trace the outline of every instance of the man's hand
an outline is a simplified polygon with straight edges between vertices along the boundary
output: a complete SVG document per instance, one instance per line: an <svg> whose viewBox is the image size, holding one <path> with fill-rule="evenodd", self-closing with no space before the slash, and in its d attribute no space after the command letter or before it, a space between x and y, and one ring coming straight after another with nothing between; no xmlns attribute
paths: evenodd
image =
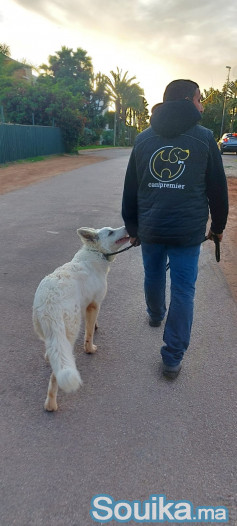
<svg viewBox="0 0 237 526"><path fill-rule="evenodd" d="M129 240L131 244L134 244L134 246L139 246L141 243L139 239L140 238L130 237Z"/></svg>
<svg viewBox="0 0 237 526"><path fill-rule="evenodd" d="M215 233L210 230L212 229L210 229L207 236L207 239L213 240L214 242L214 237L212 236L216 236L221 243L223 237L223 233L219 234L215 234Z"/></svg>

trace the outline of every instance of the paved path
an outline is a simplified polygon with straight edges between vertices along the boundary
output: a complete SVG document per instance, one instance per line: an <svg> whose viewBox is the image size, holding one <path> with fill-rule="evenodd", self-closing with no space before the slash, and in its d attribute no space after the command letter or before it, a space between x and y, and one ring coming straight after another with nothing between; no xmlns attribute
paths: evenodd
<svg viewBox="0 0 237 526"><path fill-rule="evenodd" d="M195 505L226 506L230 509L230 525L237 525L235 492L236 488L236 451L235 422L236 376L234 370L236 362L236 307L220 268L214 260L212 244L205 243L200 262L200 272L197 287L195 319L191 344L181 374L174 383L161 378L159 350L162 340L162 329L152 329L147 324L143 296L143 276L140 247L117 257L111 268L108 283L108 293L100 312L100 328L96 336L98 351L94 356L85 355L82 348L83 335L79 337L77 349L77 364L85 383L79 392L72 395L59 394L59 411L53 414L44 412L43 407L50 371L44 361L42 345L34 335L31 322L31 307L35 290L41 278L74 255L79 245L76 228L82 226L122 225L120 214L121 195L128 152L119 150L116 158L71 172L0 197L1 280L0 284L1 380L1 415L2 483L1 526L90 526L95 523L89 516L90 502L94 495L105 493L117 500L147 499L151 494L164 494L169 500L189 500Z"/></svg>

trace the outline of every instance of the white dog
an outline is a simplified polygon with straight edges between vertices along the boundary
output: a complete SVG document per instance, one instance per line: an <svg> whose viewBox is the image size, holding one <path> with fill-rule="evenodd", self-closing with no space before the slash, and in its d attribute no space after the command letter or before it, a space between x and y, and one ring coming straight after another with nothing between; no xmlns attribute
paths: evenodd
<svg viewBox="0 0 237 526"><path fill-rule="evenodd" d="M49 360L53 371L50 378L45 406L46 411L57 411L57 394L58 386L66 392L76 391L82 382L80 375L76 367L73 351L80 327L81 319L85 319L85 331L84 348L87 353L93 353L97 350L93 342L94 331L101 303L106 294L107 286L107 277L110 262L116 257L108 254L118 251L120 247L129 240L125 227L114 229L106 227L99 230L88 228L81 228L76 231L83 242L83 246L75 255L71 261L58 268L54 272L43 279L36 290L33 306L33 322L35 331L39 338L44 341L46 349L46 356Z"/></svg>

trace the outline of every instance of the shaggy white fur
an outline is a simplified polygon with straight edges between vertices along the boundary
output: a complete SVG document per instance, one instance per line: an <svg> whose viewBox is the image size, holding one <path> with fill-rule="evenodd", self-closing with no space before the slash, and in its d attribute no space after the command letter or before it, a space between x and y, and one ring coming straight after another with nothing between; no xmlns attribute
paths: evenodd
<svg viewBox="0 0 237 526"><path fill-rule="evenodd" d="M110 262L114 260L115 256L108 256L107 254L118 250L129 239L125 227L114 229L106 227L98 230L87 228L81 228L76 230L84 245L75 255L71 261L58 268L51 274L45 277L40 283L36 291L33 306L33 322L35 331L39 338L44 341L46 349L46 357L49 361L53 371L50 378L45 406L45 410L52 411L57 410L57 394L58 386L66 392L76 391L82 383L80 375L76 367L73 351L80 327L82 319L85 320L85 331L84 348L87 353L94 353L97 349L93 342L94 331L101 303L106 294L107 286L107 277Z"/></svg>

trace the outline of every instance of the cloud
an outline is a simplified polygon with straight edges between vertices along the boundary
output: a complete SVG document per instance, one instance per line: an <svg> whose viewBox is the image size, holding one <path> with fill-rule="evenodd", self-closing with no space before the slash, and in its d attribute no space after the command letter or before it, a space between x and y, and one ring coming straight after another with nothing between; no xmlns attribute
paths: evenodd
<svg viewBox="0 0 237 526"><path fill-rule="evenodd" d="M234 57L234 47L237 35L236 21L237 17L237 5L236 0L229 0L223 7L223 0L200 0L195 3L189 0L134 0L130 2L125 0L92 0L88 3L83 0L33 0L15 0L18 4L27 9L35 12L50 19L57 24L68 24L74 27L86 27L96 32L105 34L109 37L116 37L128 42L136 42L153 55L160 53L161 57L172 59L172 55L184 60L189 59L195 62L202 60L208 62L211 58L220 63L226 56L226 50L233 51Z"/></svg>
<svg viewBox="0 0 237 526"><path fill-rule="evenodd" d="M38 48L44 48L44 53L52 54L63 45L70 47L81 47L86 49L96 69L106 73L107 68L115 69L117 65L124 70L128 69L130 75L136 75L138 80L152 101L156 102L151 92L156 90L161 94L166 83L175 78L192 78L200 84L201 88L212 86L222 88L226 78L225 65L231 65L231 79L237 78L237 25L237 0L228 0L224 6L223 0L130 0L91 0L87 2L83 0L14 0L15 4L34 14L40 15L49 28L51 23L57 30L57 39L51 39L50 51L45 42L38 41ZM34 27L37 32L37 19Z"/></svg>

